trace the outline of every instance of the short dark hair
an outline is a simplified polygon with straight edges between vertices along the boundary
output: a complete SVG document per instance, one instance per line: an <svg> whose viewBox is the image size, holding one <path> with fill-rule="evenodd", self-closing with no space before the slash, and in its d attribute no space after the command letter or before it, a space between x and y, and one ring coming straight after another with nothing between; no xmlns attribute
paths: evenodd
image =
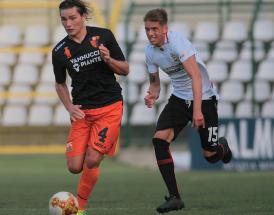
<svg viewBox="0 0 274 215"><path fill-rule="evenodd" d="M64 9L68 9L74 7L76 7L79 13L82 15L86 14L86 15L90 14L90 9L87 4L87 3L81 0L65 0L61 2L59 6L59 11L63 10Z"/></svg>
<svg viewBox="0 0 274 215"><path fill-rule="evenodd" d="M144 22L148 21L159 22L161 25L166 24L167 24L168 20L168 16L166 10L162 8L159 8L155 9L148 11L144 17Z"/></svg>

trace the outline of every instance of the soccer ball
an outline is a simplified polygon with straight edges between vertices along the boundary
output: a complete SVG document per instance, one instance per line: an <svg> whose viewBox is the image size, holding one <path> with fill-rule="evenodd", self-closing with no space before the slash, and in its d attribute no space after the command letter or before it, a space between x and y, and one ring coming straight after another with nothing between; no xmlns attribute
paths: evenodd
<svg viewBox="0 0 274 215"><path fill-rule="evenodd" d="M50 215L76 215L76 214L78 210L78 202L74 195L72 193L63 191L55 194L50 198L49 205L49 211Z"/></svg>

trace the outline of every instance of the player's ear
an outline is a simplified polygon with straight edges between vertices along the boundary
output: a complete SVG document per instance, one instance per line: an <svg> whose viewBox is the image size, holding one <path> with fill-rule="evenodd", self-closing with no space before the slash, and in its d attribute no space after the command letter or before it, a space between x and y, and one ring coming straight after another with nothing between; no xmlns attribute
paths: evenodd
<svg viewBox="0 0 274 215"><path fill-rule="evenodd" d="M85 22L88 18L88 16L85 12L82 16L82 18Z"/></svg>
<svg viewBox="0 0 274 215"><path fill-rule="evenodd" d="M168 28L167 24L164 24L163 27L164 33L167 33L168 32Z"/></svg>

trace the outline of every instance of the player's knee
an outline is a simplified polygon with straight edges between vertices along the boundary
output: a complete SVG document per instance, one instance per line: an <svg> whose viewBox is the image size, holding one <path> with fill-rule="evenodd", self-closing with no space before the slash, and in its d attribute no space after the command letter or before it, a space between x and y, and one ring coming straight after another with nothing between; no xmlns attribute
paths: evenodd
<svg viewBox="0 0 274 215"><path fill-rule="evenodd" d="M73 174L78 174L82 172L82 167L70 166L68 166L68 170Z"/></svg>
<svg viewBox="0 0 274 215"><path fill-rule="evenodd" d="M209 156L204 156L205 159L210 163L215 163L219 161L220 159L217 153L214 154Z"/></svg>
<svg viewBox="0 0 274 215"><path fill-rule="evenodd" d="M87 168L91 169L98 168L100 165L101 161L102 160L98 159L89 158L86 163L87 167Z"/></svg>
<svg viewBox="0 0 274 215"><path fill-rule="evenodd" d="M154 137L155 139L159 139L169 142L171 142L174 136L174 130L170 128L171 129L160 130L155 133Z"/></svg>
<svg viewBox="0 0 274 215"><path fill-rule="evenodd" d="M70 172L74 174L77 174L82 172L83 166L83 159L79 158L80 159L76 159L72 157L68 157L67 160L67 167Z"/></svg>

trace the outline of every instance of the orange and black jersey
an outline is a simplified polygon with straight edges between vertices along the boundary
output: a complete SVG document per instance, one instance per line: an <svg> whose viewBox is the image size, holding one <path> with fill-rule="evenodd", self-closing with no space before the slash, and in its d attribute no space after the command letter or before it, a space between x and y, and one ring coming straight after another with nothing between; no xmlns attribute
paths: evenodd
<svg viewBox="0 0 274 215"><path fill-rule="evenodd" d="M86 109L102 107L113 103L122 99L120 86L116 80L114 73L108 65L103 60L100 55L100 52L98 47L101 43L109 49L111 57L117 60L125 61L125 58L114 36L110 30L96 27L87 27L87 35L81 43L78 43L72 40L67 36L56 45L52 52L52 60L55 77L56 82L60 84L66 82L66 70L72 79L72 92L73 104L82 105L82 109Z"/></svg>

